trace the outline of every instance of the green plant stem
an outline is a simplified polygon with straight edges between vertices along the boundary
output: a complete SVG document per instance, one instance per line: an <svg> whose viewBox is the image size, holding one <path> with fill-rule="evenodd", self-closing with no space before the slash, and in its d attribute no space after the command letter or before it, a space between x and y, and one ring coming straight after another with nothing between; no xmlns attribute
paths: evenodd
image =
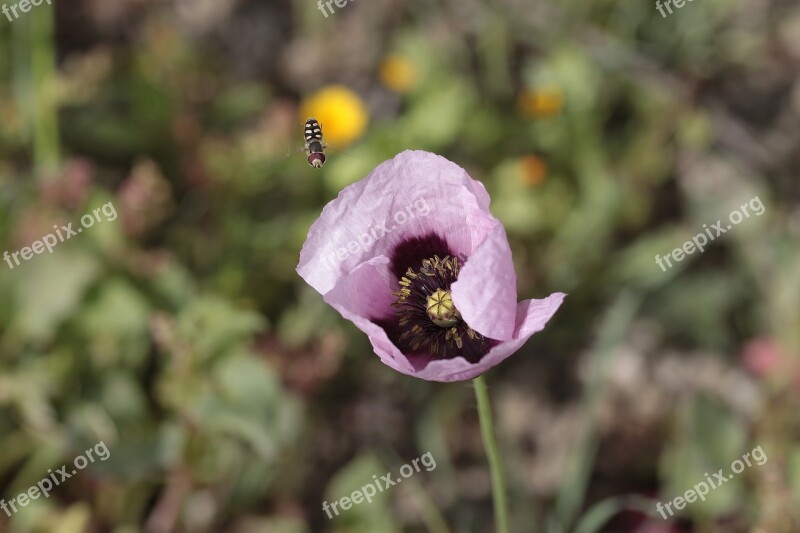
<svg viewBox="0 0 800 533"><path fill-rule="evenodd" d="M483 376L479 376L473 380L478 407L480 424L483 441L490 467L495 521L495 532L500 533L508 533L508 503L506 492L505 480L502 463L497 447L494 431L490 402L486 384Z"/></svg>
<svg viewBox="0 0 800 533"><path fill-rule="evenodd" d="M30 31L28 35L30 55L30 84L29 103L33 133L34 161L39 170L53 170L59 164L59 141L57 105L54 96L56 80L54 32L54 9L42 7L30 15Z"/></svg>

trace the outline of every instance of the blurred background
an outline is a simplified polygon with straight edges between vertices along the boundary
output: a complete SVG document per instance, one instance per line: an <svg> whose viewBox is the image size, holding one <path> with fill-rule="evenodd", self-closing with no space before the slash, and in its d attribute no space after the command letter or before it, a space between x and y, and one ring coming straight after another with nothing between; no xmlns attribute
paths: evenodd
<svg viewBox="0 0 800 533"><path fill-rule="evenodd" d="M790 0L696 0L664 17L650 1L358 0L322 9L311 0L55 0L0 20L0 250L14 252L111 201L119 215L14 268L0 262L0 498L11 499L102 440L111 453L13 515L0 511L0 532L492 532L490 482L471 383L439 384L412 379L382 365L365 338L294 273L309 225L336 193L403 149L424 149L446 156L485 184L492 197L492 211L507 227L517 269L520 300L565 291L570 297L545 330L487 376L508 480L514 532L800 532L800 78L800 5ZM321 507L428 451L438 466L329 521ZM759 445L767 458L665 522L654 505L674 498ZM765 209L665 272L654 262L757 195ZM302 152L302 123L309 115L321 120L329 147L326 166L313 170Z"/></svg>

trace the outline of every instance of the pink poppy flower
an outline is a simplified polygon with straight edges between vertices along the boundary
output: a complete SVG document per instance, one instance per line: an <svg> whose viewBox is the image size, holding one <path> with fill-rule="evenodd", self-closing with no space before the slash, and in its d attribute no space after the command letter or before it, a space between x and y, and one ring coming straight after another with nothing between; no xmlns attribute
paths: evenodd
<svg viewBox="0 0 800 533"><path fill-rule="evenodd" d="M781 368L789 358L785 355L776 341L770 338L764 337L760 337L749 341L744 347L742 353L742 357L745 368L754 375L761 378L780 372Z"/></svg>
<svg viewBox="0 0 800 533"><path fill-rule="evenodd" d="M473 379L510 356L549 321L561 304L566 294L555 293L543 299L517 302L516 276L504 227L489 211L490 198L482 184L470 178L462 168L438 155L422 151L406 151L378 166L365 178L343 189L337 198L328 204L310 229L296 271L323 296L324 300L368 335L375 352L385 364L398 371L422 379L447 382Z"/></svg>

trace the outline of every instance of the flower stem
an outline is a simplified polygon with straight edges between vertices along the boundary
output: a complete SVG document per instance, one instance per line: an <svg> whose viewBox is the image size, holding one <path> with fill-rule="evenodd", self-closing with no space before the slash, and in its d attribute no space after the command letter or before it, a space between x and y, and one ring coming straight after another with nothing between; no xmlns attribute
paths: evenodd
<svg viewBox="0 0 800 533"><path fill-rule="evenodd" d="M494 508L496 533L508 533L508 506L503 468L495 438L489 396L484 378L482 374L473 380L478 407L480 424L483 441L490 467Z"/></svg>
<svg viewBox="0 0 800 533"><path fill-rule="evenodd" d="M34 160L37 168L52 171L59 163L59 138L58 111L54 88L57 82L56 78L54 34L54 8L43 8L31 14L29 39L30 59L30 82L34 89L29 97L33 135ZM43 179L52 179L52 173L43 175Z"/></svg>

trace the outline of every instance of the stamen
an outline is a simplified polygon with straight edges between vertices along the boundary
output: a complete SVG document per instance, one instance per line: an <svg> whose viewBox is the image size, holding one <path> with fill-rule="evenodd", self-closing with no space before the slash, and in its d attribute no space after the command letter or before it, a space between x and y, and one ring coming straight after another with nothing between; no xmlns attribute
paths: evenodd
<svg viewBox="0 0 800 533"><path fill-rule="evenodd" d="M455 257L434 255L421 261L420 266L416 272L411 266L399 280L400 289L392 293L398 298L392 305L397 309L398 322L401 332L398 339L400 346L415 352L423 351L436 357L448 358L460 355L473 362L479 360L496 342L477 333L464 322L453 302L450 287L453 282L457 280L460 269L459 259Z"/></svg>

